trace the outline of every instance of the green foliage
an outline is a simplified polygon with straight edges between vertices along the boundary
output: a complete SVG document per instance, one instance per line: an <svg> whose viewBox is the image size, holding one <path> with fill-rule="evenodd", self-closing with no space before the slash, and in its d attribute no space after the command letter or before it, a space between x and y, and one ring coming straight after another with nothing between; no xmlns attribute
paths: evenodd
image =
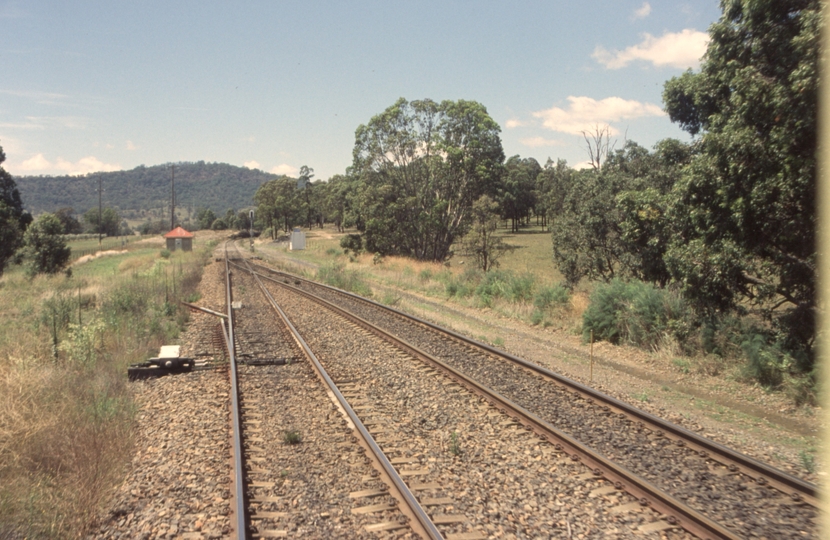
<svg viewBox="0 0 830 540"><path fill-rule="evenodd" d="M211 225L211 229L215 231L226 230L228 227L225 221L221 218L216 218Z"/></svg>
<svg viewBox="0 0 830 540"><path fill-rule="evenodd" d="M295 430L286 430L283 434L283 443L290 445L296 445L302 443L302 437L299 431Z"/></svg>
<svg viewBox="0 0 830 540"><path fill-rule="evenodd" d="M649 348L656 347L666 335L671 335L683 343L689 332L691 315L682 299L675 294L640 281L626 282L615 278L610 283L598 285L591 296L589 306L583 315L583 338L587 340L592 330L595 340L604 340L613 343L626 342Z"/></svg>
<svg viewBox="0 0 830 540"><path fill-rule="evenodd" d="M504 156L499 135L500 128L479 103L464 100L436 102L428 100L408 102L403 98L356 130L352 172L359 179L358 192L353 201L354 211L359 217L357 225L364 235L366 249L371 252L412 256L424 260L442 261L449 257L452 243L466 232L468 214L473 202L484 194L494 195L500 180Z"/></svg>
<svg viewBox="0 0 830 540"><path fill-rule="evenodd" d="M534 306L539 310L546 310L555 306L559 306L567 304L570 298L570 293L568 289L561 285L542 287L535 295L533 299Z"/></svg>
<svg viewBox="0 0 830 540"><path fill-rule="evenodd" d="M421 283L426 283L430 281L432 279L433 275L432 271L429 269L424 269L419 273L418 278Z"/></svg>
<svg viewBox="0 0 830 540"><path fill-rule="evenodd" d="M54 212L55 216L60 220L63 227L63 234L83 234L83 226L75 216L74 213L74 209L70 207L63 207Z"/></svg>
<svg viewBox="0 0 830 540"><path fill-rule="evenodd" d="M741 345L747 360L744 366L744 373L747 377L757 381L762 385L774 388L780 387L784 381L785 374L789 372L794 363L792 357L782 350L778 344L769 344L766 336L759 334L751 334Z"/></svg>
<svg viewBox="0 0 830 540"><path fill-rule="evenodd" d="M666 256L668 268L687 296L701 311L711 314L739 311L748 306L756 307L782 336L781 346L793 354L807 353L809 359L803 369L811 371L816 327L816 202L817 170L816 166L821 6L819 0L801 0L786 2L725 0L721 19L710 28L711 40L699 74L690 71L665 83L663 98L670 118L692 134L701 134L696 144L698 150L676 190L670 218L675 229ZM776 376L767 368L780 362L754 345L746 349L754 355L750 368L763 379Z"/></svg>
<svg viewBox="0 0 830 540"><path fill-rule="evenodd" d="M309 202L305 197L311 195L304 190L297 189L297 180L286 176L282 176L262 184L254 196L254 200L257 204L257 220L272 230L272 238L276 238L277 231L281 229L288 232L296 225L304 221L303 217L309 213Z"/></svg>
<svg viewBox="0 0 830 540"><path fill-rule="evenodd" d="M11 175L0 166L0 275L2 275L6 265L14 256L16 251L23 245L23 233L31 221L31 215L24 212L21 196L16 184ZM0 146L0 165L5 161L5 154Z"/></svg>
<svg viewBox="0 0 830 540"><path fill-rule="evenodd" d="M371 297L372 293L371 289L359 272L354 270L346 270L344 264L333 263L331 264L322 266L318 269L316 279L319 281L338 288L358 294L365 297Z"/></svg>
<svg viewBox="0 0 830 540"><path fill-rule="evenodd" d="M85 224L85 232L90 233L101 234L105 236L118 236L120 232L121 218L115 209L108 207L103 207L99 215L98 208L94 208L87 211L83 217Z"/></svg>
<svg viewBox="0 0 830 540"><path fill-rule="evenodd" d="M457 456L461 454L460 439L458 433L454 431L451 433L450 438L449 450L453 455Z"/></svg>
<svg viewBox="0 0 830 540"><path fill-rule="evenodd" d="M503 239L495 234L498 223L498 218L497 214L498 204L486 195L482 195L473 205L471 213L472 222L469 233L463 239L461 244L464 254L472 258L476 263L477 267L486 272L492 268L498 267L498 262L502 255L514 249L504 243Z"/></svg>
<svg viewBox="0 0 830 540"><path fill-rule="evenodd" d="M118 204L118 212L129 219L166 218L168 229L170 222L169 215L171 173L169 164L148 167L140 166L128 171L100 172L83 176L29 176L16 178L21 193L32 213L53 212L60 207L69 206L79 210L79 214L98 207L98 180L100 176L105 206ZM217 214L228 207L243 208L250 206L253 195L261 184L278 176L258 170L221 163L207 163L200 161L175 163L175 184L177 207L202 208L210 209Z"/></svg>
<svg viewBox="0 0 830 540"><path fill-rule="evenodd" d="M360 234L348 234L341 238L340 245L346 255L351 251L355 256L360 255L363 251L363 240Z"/></svg>
<svg viewBox="0 0 830 540"><path fill-rule="evenodd" d="M511 221L511 230L514 232L518 231L520 221L527 219L536 206L537 202L537 193L536 188L537 178L542 168L534 158L521 158L518 154L509 158L505 164L505 171L497 198L503 217Z"/></svg>
<svg viewBox="0 0 830 540"><path fill-rule="evenodd" d="M63 227L59 219L52 214L47 213L40 216L26 231L24 238L25 243L24 256L28 259L27 268L27 274L31 277L41 273L54 274L62 270L69 261L71 251L62 235Z"/></svg>
<svg viewBox="0 0 830 540"><path fill-rule="evenodd" d="M199 207L196 212L195 218L196 222L195 224L197 228L202 230L211 229L212 226L217 217L212 209L209 208Z"/></svg>
<svg viewBox="0 0 830 540"><path fill-rule="evenodd" d="M161 257L165 259L169 259L171 255L171 251L165 248L160 251L160 257Z"/></svg>
<svg viewBox="0 0 830 540"><path fill-rule="evenodd" d="M97 361L98 355L98 351L97 347L102 343L101 337L106 328L106 326L102 320L95 319L86 322L82 325L70 323L67 338L62 341L59 350L65 353L67 360L75 364L79 367L88 368L94 366Z"/></svg>
<svg viewBox="0 0 830 540"><path fill-rule="evenodd" d="M492 299L499 298L503 298L515 302L530 300L532 296L532 292L534 283L534 276L530 274L515 275L512 271L490 271L485 274L484 278L475 290L476 296L479 297L484 305L491 305Z"/></svg>
<svg viewBox="0 0 830 540"><path fill-rule="evenodd" d="M548 201L556 211L551 214L554 260L569 286L573 287L583 278L608 281L616 277L629 277L665 285L670 277L663 258L672 231L666 214L671 200L669 195L692 151L679 141L668 139L659 142L652 153L630 140L624 148L610 154L600 170L575 171L567 176L559 165L556 170L549 166L542 174L553 182L566 177L571 182L556 184L558 192L550 195Z"/></svg>

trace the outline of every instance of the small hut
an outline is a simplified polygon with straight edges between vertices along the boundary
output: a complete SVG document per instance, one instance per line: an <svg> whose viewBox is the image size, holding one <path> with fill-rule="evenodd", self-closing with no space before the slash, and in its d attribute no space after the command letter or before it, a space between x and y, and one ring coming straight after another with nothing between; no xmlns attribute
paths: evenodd
<svg viewBox="0 0 830 540"><path fill-rule="evenodd" d="M193 234L187 231L180 226L178 226L164 235L167 249L171 251L179 250L188 251L192 251L192 246Z"/></svg>

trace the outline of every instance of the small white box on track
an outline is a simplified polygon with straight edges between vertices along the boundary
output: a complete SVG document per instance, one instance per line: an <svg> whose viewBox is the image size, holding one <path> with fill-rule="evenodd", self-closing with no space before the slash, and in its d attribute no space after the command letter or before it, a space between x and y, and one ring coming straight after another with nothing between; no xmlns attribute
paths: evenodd
<svg viewBox="0 0 830 540"><path fill-rule="evenodd" d="M166 346L161 346L158 358L179 358L181 346L177 345L164 345Z"/></svg>

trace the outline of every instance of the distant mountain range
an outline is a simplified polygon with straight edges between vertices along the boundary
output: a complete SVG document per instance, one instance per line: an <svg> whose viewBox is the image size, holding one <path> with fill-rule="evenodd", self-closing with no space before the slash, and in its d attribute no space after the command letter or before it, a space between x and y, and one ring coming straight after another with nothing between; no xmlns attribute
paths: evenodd
<svg viewBox="0 0 830 540"><path fill-rule="evenodd" d="M98 208L98 183L101 178L103 206L116 208L123 218L141 218L169 213L171 193L171 164L146 167L142 165L131 170L88 174L84 176L18 176L14 177L20 192L25 208L35 215L45 212L53 212L59 208L70 207L79 215L92 208ZM176 209L188 209L192 212L199 207L211 208L217 215L224 214L229 207L238 210L255 205L252 198L260 185L279 176L260 171L221 163L206 163L202 161L194 163L186 162L174 164L176 201Z"/></svg>

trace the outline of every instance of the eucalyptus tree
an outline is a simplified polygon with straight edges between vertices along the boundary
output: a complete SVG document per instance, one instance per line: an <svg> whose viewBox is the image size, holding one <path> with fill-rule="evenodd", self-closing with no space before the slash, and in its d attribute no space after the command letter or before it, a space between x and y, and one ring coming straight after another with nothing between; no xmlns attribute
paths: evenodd
<svg viewBox="0 0 830 540"><path fill-rule="evenodd" d="M402 98L356 130L352 172L359 180L361 190L355 198L367 249L382 254L401 254L421 259L441 261L450 256L452 243L466 232L473 202L485 194L495 196L502 175L504 155L499 134L500 128L480 103L465 100L436 102L428 99L409 102Z"/></svg>
<svg viewBox="0 0 830 540"><path fill-rule="evenodd" d="M520 222L529 217L531 212L535 210L537 201L536 180L542 168L534 158L523 158L516 155L509 158L505 164L505 172L501 189L499 190L498 201L501 206L502 216L511 221L511 230L514 232L518 231Z"/></svg>
<svg viewBox="0 0 830 540"><path fill-rule="evenodd" d="M24 231L32 220L31 215L24 211L22 201L16 183L8 172L0 166L0 276L2 274L7 262L14 257L16 250L22 246ZM5 161L5 154L0 146L0 165Z"/></svg>
<svg viewBox="0 0 830 540"><path fill-rule="evenodd" d="M282 176L262 184L255 194L254 199L257 205L256 219L270 229L272 240L277 237L278 232L281 228L287 231L294 225L300 222L303 217L302 208L303 201L300 196L300 192L297 187L297 180L286 176Z"/></svg>
<svg viewBox="0 0 830 540"><path fill-rule="evenodd" d="M817 123L821 29L823 25L820 0L759 1L723 0L721 19L710 28L711 39L699 72L689 71L666 82L663 97L669 117L696 138L697 151L677 192L673 215L677 230L666 257L669 268L686 293L701 308L714 314L754 306L778 327L786 347L805 351L810 359L816 330Z"/></svg>

